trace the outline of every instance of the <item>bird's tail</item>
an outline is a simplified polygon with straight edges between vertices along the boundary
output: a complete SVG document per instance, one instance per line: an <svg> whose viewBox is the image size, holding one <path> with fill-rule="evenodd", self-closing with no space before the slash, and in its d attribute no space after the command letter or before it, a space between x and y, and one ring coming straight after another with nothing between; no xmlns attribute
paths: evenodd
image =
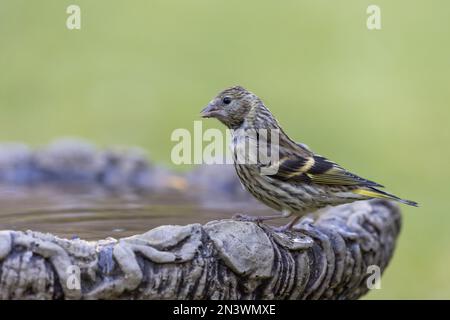
<svg viewBox="0 0 450 320"><path fill-rule="evenodd" d="M354 193L365 196L373 198L381 198L393 200L397 201L404 204L416 207L418 207L418 203L413 201L409 200L402 199L394 195L384 191L378 189L374 187L368 187L364 188L360 188L353 191Z"/></svg>

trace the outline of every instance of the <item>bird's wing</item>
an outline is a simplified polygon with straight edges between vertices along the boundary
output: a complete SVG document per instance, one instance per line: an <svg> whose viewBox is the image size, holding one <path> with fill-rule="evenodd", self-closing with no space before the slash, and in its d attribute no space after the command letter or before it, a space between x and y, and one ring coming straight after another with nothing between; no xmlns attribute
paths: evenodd
<svg viewBox="0 0 450 320"><path fill-rule="evenodd" d="M308 156L291 155L281 158L277 164L278 168L277 174L269 175L273 178L285 181L289 181L310 182L319 184L334 185L345 185L349 186L354 185L376 187L382 187L380 184L360 177L346 170L337 164L321 156L312 154Z"/></svg>

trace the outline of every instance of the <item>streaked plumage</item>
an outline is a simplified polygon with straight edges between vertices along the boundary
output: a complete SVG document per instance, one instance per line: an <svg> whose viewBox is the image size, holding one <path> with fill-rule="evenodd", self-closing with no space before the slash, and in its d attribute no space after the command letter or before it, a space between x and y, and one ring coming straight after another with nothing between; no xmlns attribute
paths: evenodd
<svg viewBox="0 0 450 320"><path fill-rule="evenodd" d="M202 112L202 116L216 118L229 128L240 132L234 134L231 147L234 152L236 172L245 188L255 197L268 206L283 213L283 218L294 214L297 218L329 205L336 205L374 198L383 198L395 200L413 206L418 206L415 202L403 199L378 189L384 187L375 182L365 179L354 174L322 156L313 153L307 146L295 142L286 135L276 120L260 99L254 94L239 86L235 86L222 91ZM237 163L236 159L237 150L244 147L246 142L254 137L244 133L261 129L268 129L267 140L259 135L256 140L259 146L263 143L270 145L277 142L270 140L270 130L279 130L279 140L277 144L279 151L278 163L269 163L278 169L276 173L271 175L261 175L261 168L268 166L258 161L253 164L247 164ZM275 217L260 217L264 220ZM293 222L286 227L292 227Z"/></svg>

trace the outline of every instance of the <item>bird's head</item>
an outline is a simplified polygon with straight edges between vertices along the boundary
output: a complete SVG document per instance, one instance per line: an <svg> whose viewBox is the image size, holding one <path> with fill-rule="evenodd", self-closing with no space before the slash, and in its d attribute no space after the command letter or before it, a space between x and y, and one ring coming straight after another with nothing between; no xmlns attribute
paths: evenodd
<svg viewBox="0 0 450 320"><path fill-rule="evenodd" d="M249 113L259 100L257 96L240 86L233 86L235 87L228 88L219 93L201 112L201 116L204 118L216 118L226 126L233 129L239 127L244 121L249 114Z"/></svg>

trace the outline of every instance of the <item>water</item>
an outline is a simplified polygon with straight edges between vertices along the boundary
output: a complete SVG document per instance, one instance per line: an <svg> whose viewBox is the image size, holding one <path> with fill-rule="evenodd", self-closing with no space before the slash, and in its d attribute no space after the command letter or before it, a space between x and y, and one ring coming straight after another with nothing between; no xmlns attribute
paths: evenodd
<svg viewBox="0 0 450 320"><path fill-rule="evenodd" d="M115 192L85 187L70 188L52 187L41 187L0 187L0 230L30 230L51 233L61 237L68 238L79 237L86 240L96 240L108 237L120 238L145 232L160 225L173 224L205 223L211 220L229 218L237 212L243 213L271 214L266 210L252 202L219 201L206 201L195 194L172 192L164 192L141 195L130 192Z"/></svg>

